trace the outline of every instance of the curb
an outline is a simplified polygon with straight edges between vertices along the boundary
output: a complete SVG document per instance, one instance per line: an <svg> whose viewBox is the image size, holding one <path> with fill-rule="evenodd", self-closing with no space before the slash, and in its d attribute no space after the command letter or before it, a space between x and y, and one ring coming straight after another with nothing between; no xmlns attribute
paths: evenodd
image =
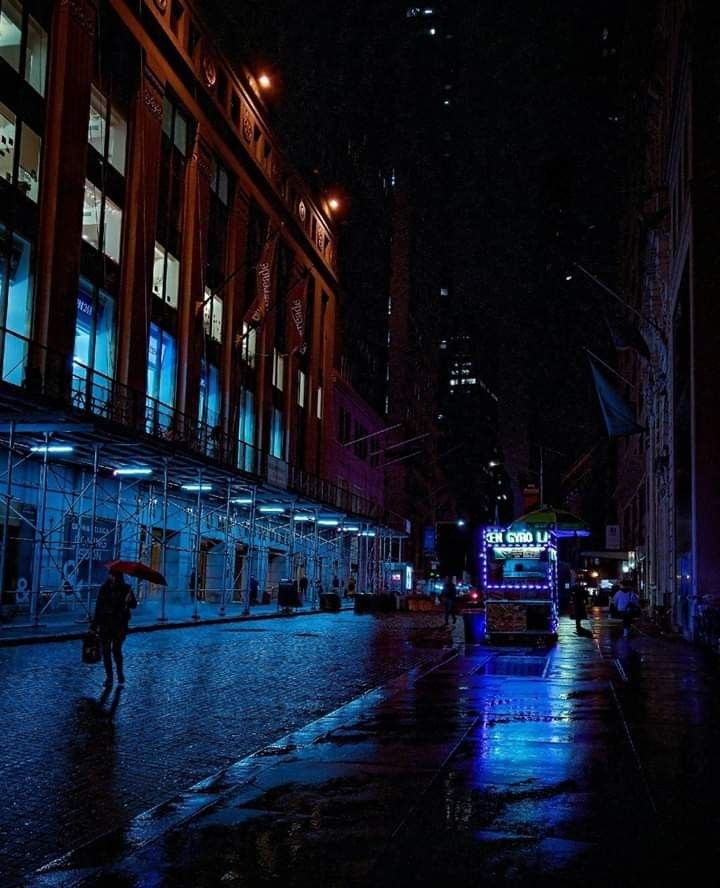
<svg viewBox="0 0 720 888"><path fill-rule="evenodd" d="M309 610L284 612L280 611L269 613L222 617L202 618L197 620L169 621L130 626L127 634L144 633L175 629L273 619L332 613L317 609ZM44 634L10 637L4 638L0 635L0 647L7 647L38 644L48 642L59 642L73 640L80 640L86 636L88 629L59 632ZM337 613L353 610L350 608L341 608Z"/></svg>

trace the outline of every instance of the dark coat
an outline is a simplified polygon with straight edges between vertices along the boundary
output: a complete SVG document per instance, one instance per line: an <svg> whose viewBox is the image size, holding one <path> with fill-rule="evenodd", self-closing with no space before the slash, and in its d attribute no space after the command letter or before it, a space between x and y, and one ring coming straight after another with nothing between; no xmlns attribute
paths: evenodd
<svg viewBox="0 0 720 888"><path fill-rule="evenodd" d="M137 601L129 585L124 582L115 583L108 579L101 585L97 598L93 626L99 633L102 638L113 639L123 639L127 633L130 616L130 610L137 606Z"/></svg>
<svg viewBox="0 0 720 888"><path fill-rule="evenodd" d="M583 619L587 618L586 606L587 594L585 588L579 585L575 585L572 589L573 602L575 619Z"/></svg>
<svg viewBox="0 0 720 888"><path fill-rule="evenodd" d="M450 579L445 583L442 595L443 598L454 601L457 597L457 588L455 584Z"/></svg>

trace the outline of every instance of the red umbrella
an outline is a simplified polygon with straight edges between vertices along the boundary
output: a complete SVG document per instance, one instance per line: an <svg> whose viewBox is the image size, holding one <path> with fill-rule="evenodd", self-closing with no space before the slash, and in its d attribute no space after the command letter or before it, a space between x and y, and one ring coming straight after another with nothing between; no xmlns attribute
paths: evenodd
<svg viewBox="0 0 720 888"><path fill-rule="evenodd" d="M158 585L167 585L167 581L161 573L139 561L120 560L116 560L106 563L106 566L110 572L121 573L134 577L140 580L147 580Z"/></svg>

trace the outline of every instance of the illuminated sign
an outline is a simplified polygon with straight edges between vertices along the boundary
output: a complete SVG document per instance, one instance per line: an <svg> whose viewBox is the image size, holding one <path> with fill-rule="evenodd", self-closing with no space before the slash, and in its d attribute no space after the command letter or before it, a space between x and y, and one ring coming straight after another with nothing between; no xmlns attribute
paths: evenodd
<svg viewBox="0 0 720 888"><path fill-rule="evenodd" d="M479 574L484 590L511 590L528 593L533 597L542 592L553 593L556 582L556 550L554 533L545 529L513 529L498 527L487 527L482 529L482 543L479 554Z"/></svg>
<svg viewBox="0 0 720 888"><path fill-rule="evenodd" d="M546 546L550 541L550 531L538 529L530 530L513 530L497 528L489 528L484 531L485 543L497 546Z"/></svg>

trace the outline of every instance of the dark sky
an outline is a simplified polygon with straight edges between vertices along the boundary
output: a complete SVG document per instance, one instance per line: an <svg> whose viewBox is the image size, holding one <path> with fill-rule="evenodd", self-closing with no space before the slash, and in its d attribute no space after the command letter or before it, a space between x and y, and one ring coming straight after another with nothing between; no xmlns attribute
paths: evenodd
<svg viewBox="0 0 720 888"><path fill-rule="evenodd" d="M572 268L572 261L581 262L614 286L613 259L618 237L617 205L622 173L622 121L617 102L617 60L620 53L624 3L583 4L573 0L446 3L450 13L443 26L453 30L450 58L456 87L453 124L455 186L452 191L455 292L499 374L505 421L516 420L519 450L526 418L532 429L531 440L567 453L567 462L604 434L582 345L608 355L609 341L600 310L606 297ZM255 67L269 66L279 79L272 110L294 161L308 173L317 170L320 181L332 163L327 153L346 130L366 128L382 155L385 128L393 126L394 89L399 73L391 44L410 4L375 0L332 2L324 0L277 0L273 3L245 0L229 8L214 0L203 5L223 24L227 53Z"/></svg>

